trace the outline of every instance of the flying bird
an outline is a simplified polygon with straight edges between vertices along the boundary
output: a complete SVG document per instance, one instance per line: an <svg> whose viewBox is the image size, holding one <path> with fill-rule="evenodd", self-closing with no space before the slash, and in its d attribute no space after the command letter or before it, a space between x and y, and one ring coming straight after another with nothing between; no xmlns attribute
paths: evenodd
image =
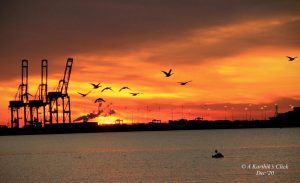
<svg viewBox="0 0 300 183"><path fill-rule="evenodd" d="M125 89L131 90L129 87L125 86L126 87L122 87L119 91L120 92Z"/></svg>
<svg viewBox="0 0 300 183"><path fill-rule="evenodd" d="M96 84L92 83L90 83L93 87L93 89L99 89L97 88L101 87L100 83Z"/></svg>
<svg viewBox="0 0 300 183"><path fill-rule="evenodd" d="M106 101L102 98L97 98L99 99L96 99L94 103L100 102L104 102Z"/></svg>
<svg viewBox="0 0 300 183"><path fill-rule="evenodd" d="M106 90L110 90L113 91L111 87L107 87L103 89L100 91L103 92Z"/></svg>
<svg viewBox="0 0 300 183"><path fill-rule="evenodd" d="M144 94L142 93L129 93L133 96L137 96L139 94Z"/></svg>
<svg viewBox="0 0 300 183"><path fill-rule="evenodd" d="M76 92L79 94L83 97L85 97L90 93L92 92L90 90L89 92L84 94L79 92Z"/></svg>
<svg viewBox="0 0 300 183"><path fill-rule="evenodd" d="M171 68L168 72L164 71L160 71L163 72L165 75L165 77L169 77L175 73L172 73L172 69Z"/></svg>
<svg viewBox="0 0 300 183"><path fill-rule="evenodd" d="M191 80L190 81L182 82L177 82L181 85L185 85L189 83L189 82L193 82Z"/></svg>
<svg viewBox="0 0 300 183"><path fill-rule="evenodd" d="M287 61L293 61L298 57L293 57L288 56L286 57L290 60Z"/></svg>

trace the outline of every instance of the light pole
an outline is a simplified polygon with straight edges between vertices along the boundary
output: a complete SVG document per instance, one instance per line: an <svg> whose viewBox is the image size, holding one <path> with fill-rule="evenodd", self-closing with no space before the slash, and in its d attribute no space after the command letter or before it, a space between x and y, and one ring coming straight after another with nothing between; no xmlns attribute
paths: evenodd
<svg viewBox="0 0 300 183"><path fill-rule="evenodd" d="M248 107L243 108L245 109L245 119L248 120L248 114L247 116Z"/></svg>
<svg viewBox="0 0 300 183"><path fill-rule="evenodd" d="M276 102L275 107L275 112L274 117L277 117L278 115L278 104Z"/></svg>
<svg viewBox="0 0 300 183"><path fill-rule="evenodd" d="M224 117L226 121L227 119L227 107L229 106L225 105L224 108L224 114L225 112Z"/></svg>
<svg viewBox="0 0 300 183"><path fill-rule="evenodd" d="M161 119L160 112L160 104L158 107L158 119L161 120L160 117Z"/></svg>
<svg viewBox="0 0 300 183"><path fill-rule="evenodd" d="M149 108L147 104L146 109L146 119L145 117L146 123L149 122L148 117Z"/></svg>
<svg viewBox="0 0 300 183"><path fill-rule="evenodd" d="M264 107L265 111L265 120L267 120L267 107L269 106L265 105Z"/></svg>
<svg viewBox="0 0 300 183"><path fill-rule="evenodd" d="M250 102L249 107L249 119L251 122L252 118L252 107L251 109L252 105Z"/></svg>
<svg viewBox="0 0 300 183"><path fill-rule="evenodd" d="M261 118L263 121L264 117L264 110L263 112L264 108L263 106L261 107L260 108L262 113L261 114Z"/></svg>
<svg viewBox="0 0 300 183"><path fill-rule="evenodd" d="M182 112L181 110L182 114L182 119L184 119L183 116L183 104L181 107Z"/></svg>
<svg viewBox="0 0 300 183"><path fill-rule="evenodd" d="M233 118L233 113L234 107L231 107L231 117L233 122L234 116Z"/></svg>
<svg viewBox="0 0 300 183"><path fill-rule="evenodd" d="M207 119L209 117L210 118L211 117L210 113L211 115L210 110L211 112L211 108L208 107L207 110Z"/></svg>

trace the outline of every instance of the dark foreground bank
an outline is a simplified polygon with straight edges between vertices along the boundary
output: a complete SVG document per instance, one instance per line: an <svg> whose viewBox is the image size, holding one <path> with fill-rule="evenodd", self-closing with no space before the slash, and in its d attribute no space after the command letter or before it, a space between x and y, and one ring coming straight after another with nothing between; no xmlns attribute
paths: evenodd
<svg viewBox="0 0 300 183"><path fill-rule="evenodd" d="M116 132L139 131L155 131L178 130L187 130L222 129L229 129L252 128L272 128L295 127L300 127L300 122L296 121L279 121L273 120L241 121L229 121L225 120L219 121L195 121L179 120L177 121L169 121L169 123L147 123L125 124L97 125L97 122L70 123L62 123L47 125L43 127L37 128L21 128L17 129L7 128L0 128L0 135L21 135L44 134L50 134L73 133L83 133L106 132Z"/></svg>

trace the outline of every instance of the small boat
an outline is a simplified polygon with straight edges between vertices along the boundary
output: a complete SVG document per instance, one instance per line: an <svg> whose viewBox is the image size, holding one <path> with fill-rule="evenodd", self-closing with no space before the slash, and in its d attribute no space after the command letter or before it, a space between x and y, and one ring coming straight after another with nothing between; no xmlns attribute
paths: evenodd
<svg viewBox="0 0 300 183"><path fill-rule="evenodd" d="M215 149L215 154L211 156L213 157L211 158L224 158L224 155L216 150Z"/></svg>
<svg viewBox="0 0 300 183"><path fill-rule="evenodd" d="M212 158L223 158L224 156L220 153L216 153L218 154L212 155Z"/></svg>

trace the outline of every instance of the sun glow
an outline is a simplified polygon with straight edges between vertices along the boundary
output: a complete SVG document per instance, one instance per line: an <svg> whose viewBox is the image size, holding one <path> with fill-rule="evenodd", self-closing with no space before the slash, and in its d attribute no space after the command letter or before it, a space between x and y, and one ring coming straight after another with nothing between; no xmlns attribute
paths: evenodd
<svg viewBox="0 0 300 183"><path fill-rule="evenodd" d="M96 118L96 120L99 126L100 125L115 124L121 123L119 124L123 123L124 121L122 122L122 119L118 118L120 117L114 116L100 116Z"/></svg>

